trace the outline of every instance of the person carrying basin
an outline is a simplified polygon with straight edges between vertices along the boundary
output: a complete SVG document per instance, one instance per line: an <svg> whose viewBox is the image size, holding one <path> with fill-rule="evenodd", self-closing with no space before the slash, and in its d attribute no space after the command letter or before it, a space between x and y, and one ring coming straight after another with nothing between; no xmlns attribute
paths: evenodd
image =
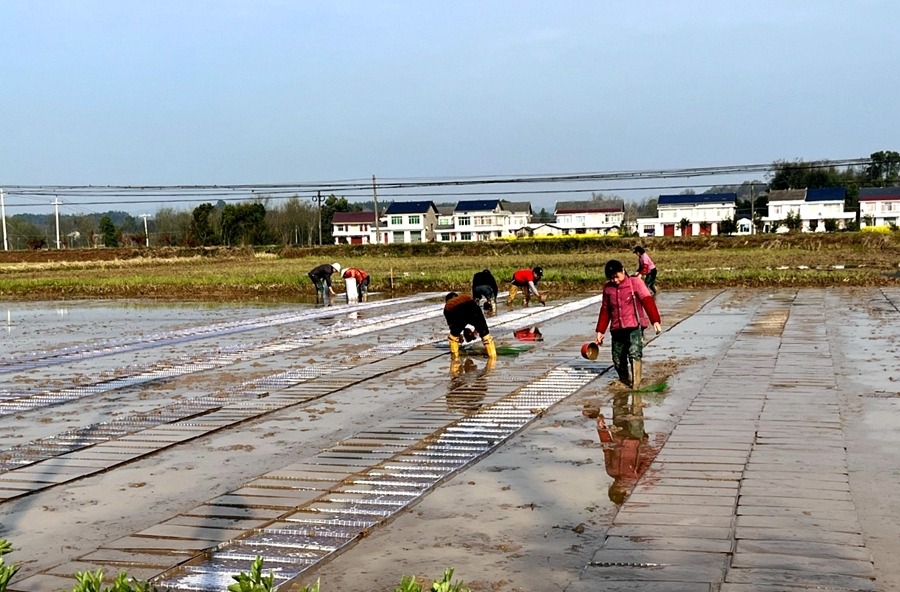
<svg viewBox="0 0 900 592"><path fill-rule="evenodd" d="M634 389L640 388L642 375L643 331L651 322L657 334L661 333L661 319L655 302L647 286L638 278L629 277L625 272L622 263L617 260L609 260L605 266L605 274L608 280L603 289L601 306L596 329L596 343L602 346L605 332L609 326L612 339L612 360L621 382ZM633 367L633 374L629 374L629 360Z"/></svg>
<svg viewBox="0 0 900 592"><path fill-rule="evenodd" d="M496 280L488 268L474 274L472 282L472 295L474 300L480 304L482 299L484 299L483 307L485 311L492 311L496 309L496 301L498 293L498 286Z"/></svg>
<svg viewBox="0 0 900 592"><path fill-rule="evenodd" d="M474 327L473 338L480 335L489 359L493 359L497 357L496 347L481 308L471 296L451 292L446 295L443 313L449 328L448 336L451 354L454 359L459 356L461 336L468 326Z"/></svg>
<svg viewBox="0 0 900 592"><path fill-rule="evenodd" d="M333 289L331 277L333 273L341 273L341 265L338 263L323 264L314 268L308 272L308 276L311 280L316 288L317 292L317 298L320 294L323 300L329 296L334 296L336 295Z"/></svg>
<svg viewBox="0 0 900 592"><path fill-rule="evenodd" d="M519 290L523 291L524 304L527 306L532 295L537 297L539 302L545 303L546 297L538 293L536 285L542 279L543 271L542 267L537 266L531 269L521 269L515 272L511 281L511 286L509 290L509 295L507 299L507 305L512 305Z"/></svg>
<svg viewBox="0 0 900 592"><path fill-rule="evenodd" d="M635 246L632 252L638 256L638 268L632 277L642 277L643 281L654 297L656 296L657 292L655 285L657 276L657 268L643 247L639 246Z"/></svg>
<svg viewBox="0 0 900 592"><path fill-rule="evenodd" d="M363 302L367 301L368 288L371 277L363 270L356 268L346 268L342 275L348 287L348 300L352 298L358 299ZM355 284L356 294L350 294L351 284Z"/></svg>

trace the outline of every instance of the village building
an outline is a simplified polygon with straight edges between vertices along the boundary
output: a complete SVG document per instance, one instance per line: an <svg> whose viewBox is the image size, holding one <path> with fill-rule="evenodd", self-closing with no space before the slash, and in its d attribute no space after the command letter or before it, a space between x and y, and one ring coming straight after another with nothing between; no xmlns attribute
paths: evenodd
<svg viewBox="0 0 900 592"><path fill-rule="evenodd" d="M641 237L655 236L675 236L718 235L720 221L733 219L736 212L736 193L715 193L709 194L661 195L657 201L657 218L637 218L637 232Z"/></svg>
<svg viewBox="0 0 900 592"><path fill-rule="evenodd" d="M877 226L896 226L900 217L900 187L885 187L883 188L861 188L859 192L860 218L860 227Z"/></svg>
<svg viewBox="0 0 900 592"><path fill-rule="evenodd" d="M845 228L849 222L854 221L857 215L853 212L844 212L846 189L842 187L831 188L820 188L781 190L773 190L769 191L768 215L763 217L765 231L787 232L788 229L784 222L788 215L799 217L802 222L801 228L802 232L825 232L829 220L834 221L834 228Z"/></svg>
<svg viewBox="0 0 900 592"><path fill-rule="evenodd" d="M592 200L590 201L563 201L555 203L555 226L563 230L565 234L599 234L604 235L618 232L624 221L624 200Z"/></svg>
<svg viewBox="0 0 900 592"><path fill-rule="evenodd" d="M371 244L376 242L375 233L375 213L371 210L361 212L335 212L332 219L332 233L335 244Z"/></svg>
<svg viewBox="0 0 900 592"><path fill-rule="evenodd" d="M385 211L381 218L382 222L383 242L390 243L403 243L432 242L436 240L436 231L438 210L434 203L430 201L396 201L391 203Z"/></svg>

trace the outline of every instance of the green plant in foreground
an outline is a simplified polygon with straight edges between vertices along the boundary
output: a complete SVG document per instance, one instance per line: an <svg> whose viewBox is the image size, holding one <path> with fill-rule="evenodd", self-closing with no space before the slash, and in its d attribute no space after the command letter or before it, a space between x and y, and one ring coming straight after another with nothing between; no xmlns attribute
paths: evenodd
<svg viewBox="0 0 900 592"><path fill-rule="evenodd" d="M14 564L10 565L5 565L2 556L13 551L12 546L6 539L0 539L0 592L5 592L9 581L15 574L18 570L19 566Z"/></svg>
<svg viewBox="0 0 900 592"><path fill-rule="evenodd" d="M262 573L263 560L261 556L257 556L251 565L251 569L249 574L243 572L237 575L231 577L237 582L229 586L228 590L232 592L271 592L273 588L274 576L271 572L268 576L263 576Z"/></svg>
<svg viewBox="0 0 900 592"><path fill-rule="evenodd" d="M464 588L462 582L451 583L451 579L454 572L454 568L446 568L442 579L434 581L431 588L431 592L471 592L470 588ZM422 592L423 589L421 584L417 582L415 576L403 576L401 580L401 586L394 591L397 592Z"/></svg>
<svg viewBox="0 0 900 592"><path fill-rule="evenodd" d="M76 577L77 583L73 588L72 592L158 592L158 590L148 582L134 579L129 577L125 571L120 572L112 584L105 589L102 587L103 579L103 570L99 568L94 572L80 572L76 573Z"/></svg>

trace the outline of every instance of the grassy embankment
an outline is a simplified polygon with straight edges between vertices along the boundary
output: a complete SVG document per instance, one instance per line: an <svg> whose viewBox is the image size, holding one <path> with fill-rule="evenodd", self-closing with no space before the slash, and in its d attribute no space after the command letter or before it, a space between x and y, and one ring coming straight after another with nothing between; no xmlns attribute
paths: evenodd
<svg viewBox="0 0 900 592"><path fill-rule="evenodd" d="M604 283L603 266L609 258L619 258L631 270L637 261L630 249L639 239L607 238L505 241L474 243L356 246L347 245L259 252L248 249L115 249L20 252L0 252L0 300L137 297L224 300L268 299L303 300L315 294L305 272L321 263L340 262L343 267L362 267L374 277L370 289L399 295L419 291L467 290L474 271L490 268L499 280L508 280L515 269L540 265L546 270L542 288L551 295L598 289ZM660 269L659 284L662 289L684 289L709 286L845 286L900 285L900 236L894 234L844 233L834 234L765 235L750 237L661 237L642 241Z"/></svg>

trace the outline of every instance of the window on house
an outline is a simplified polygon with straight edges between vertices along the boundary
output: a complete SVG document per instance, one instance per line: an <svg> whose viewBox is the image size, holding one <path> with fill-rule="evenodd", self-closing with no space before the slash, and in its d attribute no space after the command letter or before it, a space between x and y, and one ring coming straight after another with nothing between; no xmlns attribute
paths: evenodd
<svg viewBox="0 0 900 592"><path fill-rule="evenodd" d="M471 224L471 218L467 217L460 217L458 220L458 225L461 226L470 226Z"/></svg>
<svg viewBox="0 0 900 592"><path fill-rule="evenodd" d="M576 216L575 219L576 223L579 224L584 224L586 220L585 216Z"/></svg>
<svg viewBox="0 0 900 592"><path fill-rule="evenodd" d="M441 233L440 237L442 242L449 242L451 241L450 234L448 233Z"/></svg>
<svg viewBox="0 0 900 592"><path fill-rule="evenodd" d="M408 223L411 225L416 225L420 224L420 216L418 215L410 215L408 218Z"/></svg>
<svg viewBox="0 0 900 592"><path fill-rule="evenodd" d="M392 216L391 219L391 225L402 225L402 216Z"/></svg>
<svg viewBox="0 0 900 592"><path fill-rule="evenodd" d="M471 241L472 239L472 234L468 232L462 232L464 233L460 233L460 240L463 241Z"/></svg>
<svg viewBox="0 0 900 592"><path fill-rule="evenodd" d="M410 234L410 242L422 242L422 232L420 231L411 231Z"/></svg>
<svg viewBox="0 0 900 592"><path fill-rule="evenodd" d="M400 231L395 231L391 234L393 234L393 242L397 243L401 243L404 242L404 232Z"/></svg>

